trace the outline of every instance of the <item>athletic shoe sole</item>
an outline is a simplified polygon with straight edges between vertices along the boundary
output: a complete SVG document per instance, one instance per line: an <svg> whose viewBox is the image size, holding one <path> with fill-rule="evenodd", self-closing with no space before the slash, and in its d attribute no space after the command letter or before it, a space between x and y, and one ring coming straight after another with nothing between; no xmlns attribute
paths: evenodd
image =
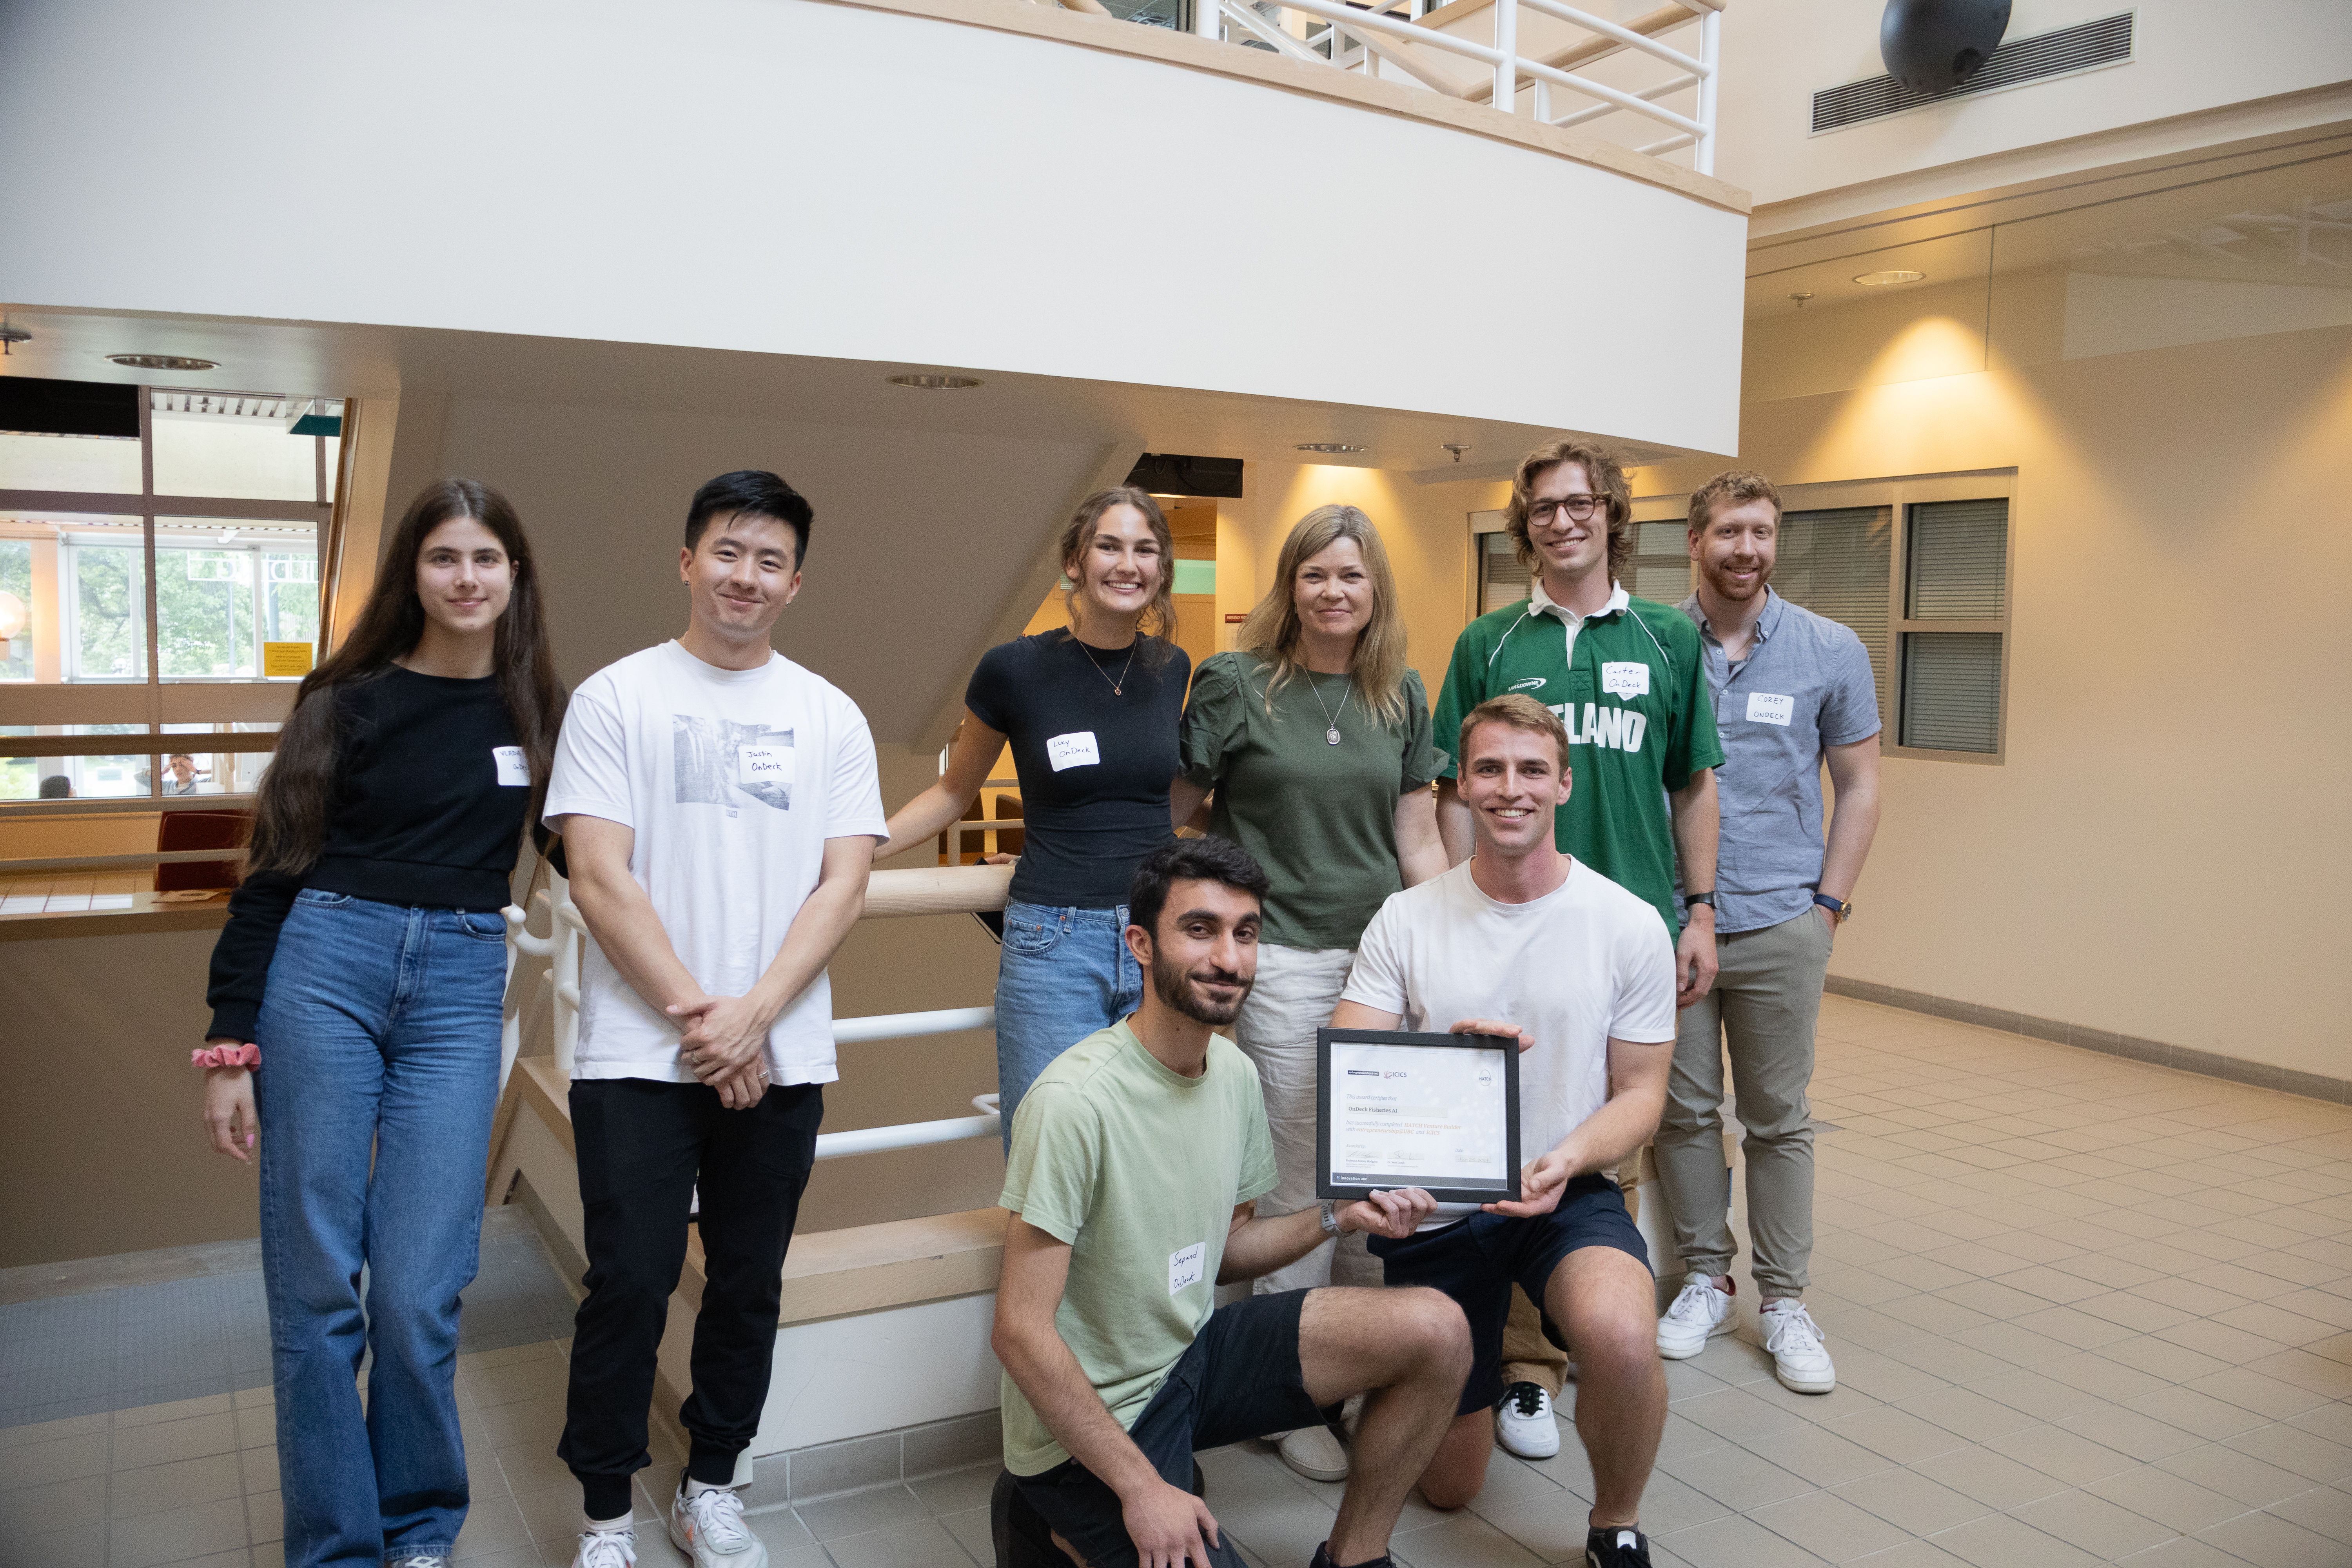
<svg viewBox="0 0 2352 1568"><path fill-rule="evenodd" d="M1669 1349L1662 1340L1658 1346L1658 1352L1663 1359L1681 1360L1694 1358L1705 1350L1705 1342L1690 1349ZM1737 1329L1737 1313L1728 1315L1708 1331L1707 1340L1732 1334Z"/></svg>

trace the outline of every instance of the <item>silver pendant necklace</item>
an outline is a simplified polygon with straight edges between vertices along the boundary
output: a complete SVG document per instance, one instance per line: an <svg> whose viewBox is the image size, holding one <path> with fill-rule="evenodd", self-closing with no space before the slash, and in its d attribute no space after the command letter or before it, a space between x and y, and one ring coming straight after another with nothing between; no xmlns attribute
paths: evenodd
<svg viewBox="0 0 2352 1568"><path fill-rule="evenodd" d="M1310 692L1315 696L1319 708L1327 718L1326 743L1336 746L1340 743L1342 736L1336 723L1336 717L1324 701L1315 680L1315 672L1309 670L1306 672ZM1344 692L1339 714L1344 714L1349 700L1352 694L1352 679L1348 691Z"/></svg>

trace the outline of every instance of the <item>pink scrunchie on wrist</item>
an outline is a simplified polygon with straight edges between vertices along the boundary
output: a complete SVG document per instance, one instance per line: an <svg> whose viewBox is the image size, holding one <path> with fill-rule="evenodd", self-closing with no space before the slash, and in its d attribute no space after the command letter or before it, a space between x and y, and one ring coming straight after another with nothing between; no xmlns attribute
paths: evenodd
<svg viewBox="0 0 2352 1568"><path fill-rule="evenodd" d="M257 1044L244 1044L210 1047L192 1051L192 1066L202 1068L242 1067L252 1068L260 1065L260 1054Z"/></svg>

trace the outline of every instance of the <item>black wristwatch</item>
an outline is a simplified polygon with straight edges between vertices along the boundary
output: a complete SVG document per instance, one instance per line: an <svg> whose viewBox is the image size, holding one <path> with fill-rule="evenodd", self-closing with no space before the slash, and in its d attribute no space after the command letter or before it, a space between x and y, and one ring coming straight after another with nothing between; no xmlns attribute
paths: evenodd
<svg viewBox="0 0 2352 1568"><path fill-rule="evenodd" d="M1685 893L1685 905L1704 904L1713 910L1716 906L1716 893L1712 890L1703 892Z"/></svg>

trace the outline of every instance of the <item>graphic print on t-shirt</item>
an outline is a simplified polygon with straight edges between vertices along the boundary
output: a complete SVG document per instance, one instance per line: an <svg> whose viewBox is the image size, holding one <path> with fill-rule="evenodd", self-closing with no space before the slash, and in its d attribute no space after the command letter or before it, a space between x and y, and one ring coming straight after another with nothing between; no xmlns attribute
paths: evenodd
<svg viewBox="0 0 2352 1568"><path fill-rule="evenodd" d="M672 714L677 803L736 806L739 794L780 810L789 810L792 805L793 731L698 715Z"/></svg>

